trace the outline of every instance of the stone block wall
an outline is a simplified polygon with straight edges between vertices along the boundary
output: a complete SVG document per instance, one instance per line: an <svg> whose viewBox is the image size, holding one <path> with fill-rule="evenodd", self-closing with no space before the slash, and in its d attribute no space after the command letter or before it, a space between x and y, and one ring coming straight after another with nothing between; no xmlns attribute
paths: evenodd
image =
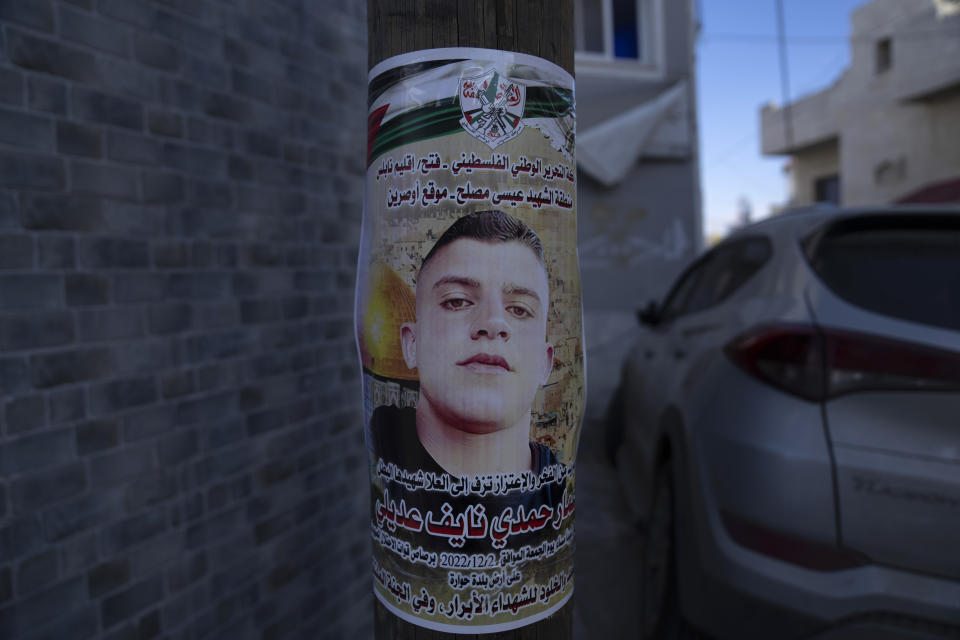
<svg viewBox="0 0 960 640"><path fill-rule="evenodd" d="M352 329L352 305L364 172L366 83L365 3L343 0L0 0L0 639L17 640L107 638L367 638L371 628L366 462L359 420L359 373Z"/></svg>

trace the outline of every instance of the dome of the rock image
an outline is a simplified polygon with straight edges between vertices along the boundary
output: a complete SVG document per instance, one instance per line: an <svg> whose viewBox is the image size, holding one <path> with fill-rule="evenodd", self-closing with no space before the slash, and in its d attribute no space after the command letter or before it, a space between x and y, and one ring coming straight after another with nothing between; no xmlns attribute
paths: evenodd
<svg viewBox="0 0 960 640"><path fill-rule="evenodd" d="M360 293L359 344L362 363L367 370L384 377L403 380L418 380L416 371L408 368L403 358L400 336L400 328L404 322L415 322L415 294L393 269L382 263L376 262L371 265L366 282Z"/></svg>

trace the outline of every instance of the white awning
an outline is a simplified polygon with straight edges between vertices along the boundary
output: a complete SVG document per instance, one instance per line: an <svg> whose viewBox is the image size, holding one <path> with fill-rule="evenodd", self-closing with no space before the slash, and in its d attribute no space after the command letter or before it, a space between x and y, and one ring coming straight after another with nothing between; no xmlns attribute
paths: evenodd
<svg viewBox="0 0 960 640"><path fill-rule="evenodd" d="M689 149L689 129L685 118L668 123L668 116L684 111L688 94L686 81L680 81L653 99L597 125L577 135L576 152L578 167L606 186L613 187L625 178L631 167L648 151L655 140L657 149ZM657 136L661 129L664 136Z"/></svg>

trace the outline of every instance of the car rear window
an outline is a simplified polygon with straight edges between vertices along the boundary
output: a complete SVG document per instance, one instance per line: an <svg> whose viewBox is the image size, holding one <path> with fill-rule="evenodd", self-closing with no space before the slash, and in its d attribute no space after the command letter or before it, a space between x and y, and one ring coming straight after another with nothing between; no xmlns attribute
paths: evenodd
<svg viewBox="0 0 960 640"><path fill-rule="evenodd" d="M917 214L904 216L878 216L841 221L814 235L806 243L807 255L813 268L827 286L840 297L855 305L880 314L934 326L960 330L960 216Z"/></svg>

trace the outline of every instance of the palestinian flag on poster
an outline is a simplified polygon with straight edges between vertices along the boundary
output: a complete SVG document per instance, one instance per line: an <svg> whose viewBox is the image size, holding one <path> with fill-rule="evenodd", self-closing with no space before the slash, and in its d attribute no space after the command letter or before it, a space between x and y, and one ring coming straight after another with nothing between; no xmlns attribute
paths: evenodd
<svg viewBox="0 0 960 640"><path fill-rule="evenodd" d="M523 77L511 76L512 67L501 68L475 60L443 60L415 63L391 69L371 78L369 88L368 147L367 162L369 166L382 154L401 145L465 131L493 148L517 135L526 125L538 129L550 140L552 146L569 159L573 159L575 110L572 90L559 87L561 80L550 76L549 72L531 73L526 66Z"/></svg>

